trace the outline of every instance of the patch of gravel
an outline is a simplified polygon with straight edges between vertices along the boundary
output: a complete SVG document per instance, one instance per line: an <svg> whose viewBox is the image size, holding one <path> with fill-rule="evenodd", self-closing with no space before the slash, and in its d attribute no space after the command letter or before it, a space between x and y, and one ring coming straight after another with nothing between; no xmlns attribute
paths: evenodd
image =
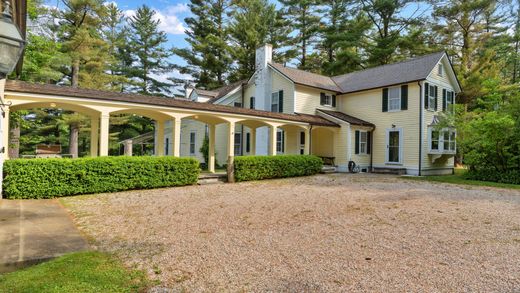
<svg viewBox="0 0 520 293"><path fill-rule="evenodd" d="M371 174L330 174L310 177L257 182L198 186L73 197L64 200L75 217L75 221L86 234L94 238L99 249L117 253L131 266L146 270L151 277L162 283L151 292L213 292L217 291L246 292L457 292L520 292L520 191L473 187L404 180L397 177Z"/></svg>

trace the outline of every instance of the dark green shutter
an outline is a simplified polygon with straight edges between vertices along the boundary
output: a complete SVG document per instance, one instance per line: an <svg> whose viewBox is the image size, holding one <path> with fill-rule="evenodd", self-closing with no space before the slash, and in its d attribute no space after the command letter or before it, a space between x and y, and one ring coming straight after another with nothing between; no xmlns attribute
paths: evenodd
<svg viewBox="0 0 520 293"><path fill-rule="evenodd" d="M357 130L355 132L355 154L359 154L359 146L360 136L360 132L361 131Z"/></svg>
<svg viewBox="0 0 520 293"><path fill-rule="evenodd" d="M371 150L371 146L372 132L370 131L368 132L367 133L367 144L366 148L367 152L365 153L370 154Z"/></svg>
<svg viewBox="0 0 520 293"><path fill-rule="evenodd" d="M407 110L408 104L408 85L402 85L401 88L401 110Z"/></svg>
<svg viewBox="0 0 520 293"><path fill-rule="evenodd" d="M284 98L283 97L283 90L280 90L279 93L279 108L278 112L282 112L281 113L284 111L283 102Z"/></svg>
<svg viewBox="0 0 520 293"><path fill-rule="evenodd" d="M255 97L250 97L250 109L254 109L255 107Z"/></svg>
<svg viewBox="0 0 520 293"><path fill-rule="evenodd" d="M443 89L442 100L442 111L446 111L447 107L447 90L445 89Z"/></svg>
<svg viewBox="0 0 520 293"><path fill-rule="evenodd" d="M323 93L320 93L320 105L324 105L325 103L325 93L321 92Z"/></svg>
<svg viewBox="0 0 520 293"><path fill-rule="evenodd" d="M435 90L435 98L434 111L437 111L438 107L438 87L436 86L434 86Z"/></svg>
<svg viewBox="0 0 520 293"><path fill-rule="evenodd" d="M424 108L427 109L429 108L429 96L428 98L429 92L429 85L428 83L424 83L425 87L424 93L425 91L424 98Z"/></svg>
<svg viewBox="0 0 520 293"><path fill-rule="evenodd" d="M332 95L332 107L336 107L336 95Z"/></svg>
<svg viewBox="0 0 520 293"><path fill-rule="evenodd" d="M382 95L382 112L388 112L388 88L383 88Z"/></svg>

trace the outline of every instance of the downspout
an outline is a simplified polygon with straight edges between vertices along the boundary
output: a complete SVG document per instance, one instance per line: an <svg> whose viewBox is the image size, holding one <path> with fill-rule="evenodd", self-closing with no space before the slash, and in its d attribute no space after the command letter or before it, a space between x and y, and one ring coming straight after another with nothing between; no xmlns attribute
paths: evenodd
<svg viewBox="0 0 520 293"><path fill-rule="evenodd" d="M423 127L423 103L424 103L422 86L420 80L418 83L420 91L419 97L420 99L419 106L420 104L419 115L419 155L418 176L421 176L422 166L422 155Z"/></svg>
<svg viewBox="0 0 520 293"><path fill-rule="evenodd" d="M312 153L312 132L313 126L311 123L309 133L309 155L313 154Z"/></svg>
<svg viewBox="0 0 520 293"><path fill-rule="evenodd" d="M241 139L240 150L242 157L244 154L244 145L245 139L244 130L244 126L245 125L241 124ZM245 89L243 83L241 85L241 103L243 109L245 105Z"/></svg>
<svg viewBox="0 0 520 293"><path fill-rule="evenodd" d="M375 129L375 127L371 130L370 137L371 135L370 144L370 172L373 172L373 155L374 151L373 144L374 138L373 133Z"/></svg>

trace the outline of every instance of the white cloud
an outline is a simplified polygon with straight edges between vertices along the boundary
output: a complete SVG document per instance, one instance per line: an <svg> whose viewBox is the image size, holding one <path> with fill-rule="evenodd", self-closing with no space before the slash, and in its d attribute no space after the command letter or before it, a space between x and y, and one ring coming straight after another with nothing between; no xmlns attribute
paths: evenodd
<svg viewBox="0 0 520 293"><path fill-rule="evenodd" d="M154 18L154 20L160 20L159 29L169 34L178 35L184 34L186 29L183 24L179 19L178 14L186 12L189 10L187 4L182 4L180 3L175 5L166 7L165 9L161 10L154 8L152 9L156 12ZM135 16L137 10L125 10L124 13L127 18Z"/></svg>

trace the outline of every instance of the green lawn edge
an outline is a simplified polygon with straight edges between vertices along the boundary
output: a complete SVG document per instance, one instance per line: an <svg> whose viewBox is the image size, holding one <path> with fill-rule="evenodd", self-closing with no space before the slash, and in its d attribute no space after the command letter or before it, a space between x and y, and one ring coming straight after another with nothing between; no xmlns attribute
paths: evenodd
<svg viewBox="0 0 520 293"><path fill-rule="evenodd" d="M43 293L66 292L143 292L149 287L151 283L143 271L127 269L116 257L106 253L91 251L68 254L46 262L30 267L2 275L0 275L0 292L10 292L14 293L37 292Z"/></svg>
<svg viewBox="0 0 520 293"><path fill-rule="evenodd" d="M510 189L520 189L520 185L501 183L486 181L470 180L465 178L464 176L467 171L464 169L455 169L455 174L453 175L428 176L419 177L403 176L400 178L418 181L426 181L444 183L464 185L478 186L499 188Z"/></svg>

